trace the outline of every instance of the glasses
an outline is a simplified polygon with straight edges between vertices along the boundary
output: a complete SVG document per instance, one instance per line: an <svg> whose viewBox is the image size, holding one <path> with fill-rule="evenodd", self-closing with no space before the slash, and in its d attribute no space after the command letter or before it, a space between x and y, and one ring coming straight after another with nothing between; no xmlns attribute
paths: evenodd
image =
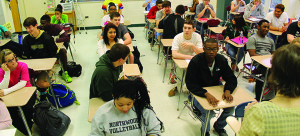
<svg viewBox="0 0 300 136"><path fill-rule="evenodd" d="M214 49L208 48L204 48L206 51L211 52L211 51L216 52L218 51L218 48L212 48Z"/></svg>
<svg viewBox="0 0 300 136"><path fill-rule="evenodd" d="M10 60L4 62L11 63L14 59L15 61L16 56L15 56Z"/></svg>

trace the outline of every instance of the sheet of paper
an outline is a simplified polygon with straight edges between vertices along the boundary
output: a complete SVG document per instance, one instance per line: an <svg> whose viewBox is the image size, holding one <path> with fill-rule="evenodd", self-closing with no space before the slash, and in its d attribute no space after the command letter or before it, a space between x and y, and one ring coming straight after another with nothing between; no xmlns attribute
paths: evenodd
<svg viewBox="0 0 300 136"><path fill-rule="evenodd" d="M238 12L244 12L245 10L245 6L243 7L239 7Z"/></svg>
<svg viewBox="0 0 300 136"><path fill-rule="evenodd" d="M220 101L218 104L218 106L222 106L226 104L225 103L224 101Z"/></svg>
<svg viewBox="0 0 300 136"><path fill-rule="evenodd" d="M190 60L191 59L186 59L186 61L189 65Z"/></svg>
<svg viewBox="0 0 300 136"><path fill-rule="evenodd" d="M144 11L144 14L148 14L150 12L148 11Z"/></svg>
<svg viewBox="0 0 300 136"><path fill-rule="evenodd" d="M8 129L0 130L0 135L3 136L14 136L16 131L16 128L12 128L14 129Z"/></svg>
<svg viewBox="0 0 300 136"><path fill-rule="evenodd" d="M255 22L259 22L261 19L256 18L252 17L254 18L248 18L248 20Z"/></svg>

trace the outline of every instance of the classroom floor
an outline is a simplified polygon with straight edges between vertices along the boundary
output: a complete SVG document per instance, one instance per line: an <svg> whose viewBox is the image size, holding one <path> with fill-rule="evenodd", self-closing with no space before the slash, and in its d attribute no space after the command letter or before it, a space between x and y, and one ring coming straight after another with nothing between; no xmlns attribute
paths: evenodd
<svg viewBox="0 0 300 136"><path fill-rule="evenodd" d="M172 97L168 97L168 91L177 85L175 84L170 84L168 79L170 72L170 61L168 64L168 68L165 77L165 82L162 84L162 78L164 65L163 60L161 64L157 64L157 56L158 46L154 47L152 52L150 49L150 45L145 38L145 32L143 27L130 27L129 29L134 33L135 37L132 43L134 46L138 46L141 55L140 59L144 68L142 76L148 86L148 90L150 91L151 103L157 115L164 124L165 128L165 132L161 135L168 136L199 136L201 133L201 124L199 120L193 118L192 114L188 109L184 109L180 119L177 118L183 107L184 106L183 101L187 100L188 92L186 91L182 94L179 111L177 111L178 99L178 93ZM67 84L70 88L74 90L80 105L74 104L68 107L61 108L61 111L68 115L71 119L71 123L65 135L68 136L81 136L88 135L91 129L91 125L88 121L89 93L90 80L95 67L95 64L98 60L98 54L96 54L97 46L97 33L102 30L87 30L88 34L83 33L79 34L77 30L75 41L77 42L74 44L73 34L71 40L73 44L72 50L76 63L82 64L82 73L80 77L74 77L73 82ZM248 83L247 80L241 78L241 75L238 79L238 86L242 87L246 91L254 97L253 91L254 83ZM233 136L235 134L228 125L225 128L229 136ZM38 130L35 126L33 129L33 135L39 135ZM211 135L215 136L219 135L211 128ZM56 77L56 82L62 82L61 77ZM216 118L211 119L211 127L216 119ZM22 134L17 131L15 136L22 136ZM69 61L72 60L69 51L68 56ZM246 60L250 62L249 55ZM241 62L239 67L242 67Z"/></svg>

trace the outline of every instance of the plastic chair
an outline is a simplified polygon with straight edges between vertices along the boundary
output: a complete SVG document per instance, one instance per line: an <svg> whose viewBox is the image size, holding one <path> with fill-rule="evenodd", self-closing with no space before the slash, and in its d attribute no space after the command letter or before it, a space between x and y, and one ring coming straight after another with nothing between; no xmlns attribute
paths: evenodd
<svg viewBox="0 0 300 136"><path fill-rule="evenodd" d="M218 19L209 19L207 22L208 27L216 27L220 24L220 20ZM219 40L223 40L223 35L215 34L211 34L211 33L210 31L208 38L216 39L218 41Z"/></svg>
<svg viewBox="0 0 300 136"><path fill-rule="evenodd" d="M224 26L226 26L228 22L232 21L230 19L230 14L231 6L227 6L226 9L226 13L227 19Z"/></svg>
<svg viewBox="0 0 300 136"><path fill-rule="evenodd" d="M249 102L245 102L243 103L238 105L235 110L235 114L234 117L242 120L244 116L245 108L249 103L250 103L254 101L247 101Z"/></svg>

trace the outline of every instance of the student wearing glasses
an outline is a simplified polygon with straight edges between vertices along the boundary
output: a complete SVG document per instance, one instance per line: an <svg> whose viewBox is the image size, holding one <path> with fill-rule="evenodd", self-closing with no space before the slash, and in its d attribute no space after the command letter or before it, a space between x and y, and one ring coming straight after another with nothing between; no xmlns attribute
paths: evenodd
<svg viewBox="0 0 300 136"><path fill-rule="evenodd" d="M212 39L207 39L204 44L204 52L197 55L193 57L189 64L187 69L186 80L186 85L189 91L195 95L206 98L208 102L211 106L216 107L220 100L216 99L213 95L207 92L208 91L202 88L205 87L216 86L222 84L220 81L221 76L225 82L224 93L222 97L225 102L231 103L234 99L231 94L237 86L237 80L233 72L229 66L227 60L223 55L217 54L218 50L218 44L216 40ZM225 119L232 114L234 110L234 106L229 108L224 108L223 111L213 126L217 133L221 136L227 136L226 132L224 128L227 124ZM197 115L201 117L202 120L205 120L207 111L200 105L196 99L194 99L194 103L193 108ZM213 116L215 112L210 112L208 125L206 131L206 136L209 135L210 127L210 120ZM204 124L202 124L202 131L204 131ZM191 93L188 98L191 100Z"/></svg>
<svg viewBox="0 0 300 136"><path fill-rule="evenodd" d="M31 87L31 86L27 64L22 62L18 62L16 56L12 51L8 49L5 49L0 52L0 62L1 66L0 73L0 97L1 97L8 94L18 90L24 87ZM16 128L25 135L28 135L28 133L21 117L19 112L18 107L7 107L13 122L12 123L15 128ZM25 116L30 130L33 124L32 118L33 120L33 113L34 111L33 106L35 103L36 98L36 94L33 94L27 104L23 106L22 107Z"/></svg>

